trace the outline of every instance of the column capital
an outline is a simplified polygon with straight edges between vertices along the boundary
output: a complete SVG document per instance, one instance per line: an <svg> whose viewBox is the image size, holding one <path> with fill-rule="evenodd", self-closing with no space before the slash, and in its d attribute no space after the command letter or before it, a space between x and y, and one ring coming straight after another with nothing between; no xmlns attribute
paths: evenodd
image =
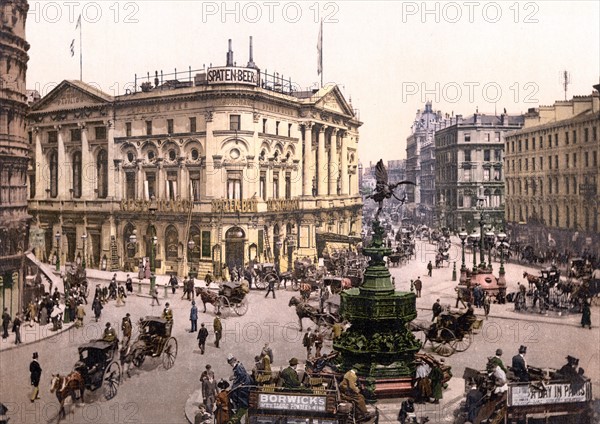
<svg viewBox="0 0 600 424"><path fill-rule="evenodd" d="M325 133L326 131L329 127L327 125L323 125L321 124L318 130L319 133Z"/></svg>
<svg viewBox="0 0 600 424"><path fill-rule="evenodd" d="M86 122L81 122L77 123L77 125L82 131L86 131L88 130L88 126Z"/></svg>

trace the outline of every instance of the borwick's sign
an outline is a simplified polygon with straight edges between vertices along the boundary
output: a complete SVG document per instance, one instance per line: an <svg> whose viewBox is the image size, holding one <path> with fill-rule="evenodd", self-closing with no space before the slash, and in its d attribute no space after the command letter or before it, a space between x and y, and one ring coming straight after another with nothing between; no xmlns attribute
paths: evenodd
<svg viewBox="0 0 600 424"><path fill-rule="evenodd" d="M322 412L326 412L326 396L320 396L294 395L272 394L259 394L258 403L258 408L277 410L292 410L301 411Z"/></svg>
<svg viewBox="0 0 600 424"><path fill-rule="evenodd" d="M523 406L530 405L551 404L581 402L587 402L591 397L591 386L589 381L584 384L576 391L572 391L570 383L561 383L547 384L545 391L533 389L528 385L509 387L509 406Z"/></svg>
<svg viewBox="0 0 600 424"><path fill-rule="evenodd" d="M228 67L219 67L217 68L209 68L207 75L207 80L209 85L218 84L236 84L259 85L259 74L257 69L250 68Z"/></svg>

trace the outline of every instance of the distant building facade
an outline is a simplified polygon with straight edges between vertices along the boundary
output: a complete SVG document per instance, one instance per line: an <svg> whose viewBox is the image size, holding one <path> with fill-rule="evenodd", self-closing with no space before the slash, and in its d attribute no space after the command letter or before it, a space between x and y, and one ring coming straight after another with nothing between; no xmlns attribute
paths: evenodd
<svg viewBox="0 0 600 424"><path fill-rule="evenodd" d="M137 269L139 258L155 256L158 273L177 272L180 276L195 268L203 276L208 269L218 273L223 266L239 266L251 260L280 263L284 272L296 256L315 256L319 237L360 234L362 205L358 184L358 120L336 85L303 93L284 88L286 82L260 73L251 62L247 68L235 67L228 53L228 66L200 71L191 81L144 82L141 92L112 97L78 81L64 81L32 107L29 119L35 165L30 174L30 209L38 229L45 231L46 245L40 255L47 259L56 252L51 235L57 232L63 235L59 252L65 263L84 257L89 267Z"/></svg>
<svg viewBox="0 0 600 424"><path fill-rule="evenodd" d="M504 224L504 212L505 194L503 168L504 139L507 133L522 128L524 119L523 115L506 115L496 116L476 113L463 119L462 114L444 121L435 136L436 178L435 184L436 194L436 212L438 223L455 231L465 228L469 232L479 227L479 219L476 207L478 198L482 198L485 219L489 224L499 230Z"/></svg>
<svg viewBox="0 0 600 424"><path fill-rule="evenodd" d="M407 215L412 216L415 223L421 223L434 226L435 184L435 148L434 141L435 133L442 120L441 112L434 112L431 102L426 102L424 110L418 109L411 128L411 133L407 140L406 150L407 154L405 176L407 180L414 182L416 186L406 185L407 203Z"/></svg>
<svg viewBox="0 0 600 424"><path fill-rule="evenodd" d="M553 105L530 109L526 116L523 128L507 136L505 141L507 198L506 205L507 220L513 229L515 238L521 238L523 243L538 244L540 248L547 246L555 248L559 251L576 250L580 253L585 249L599 251L599 214L598 187L600 172L598 157L600 153L600 85L596 85L593 94L586 96L576 96L567 101L558 101ZM536 234L527 234L537 227Z"/></svg>
<svg viewBox="0 0 600 424"><path fill-rule="evenodd" d="M27 99L25 86L29 45L26 40L25 32L26 20L29 7L26 0L3 0L0 4L0 222L0 292L2 308L7 307L11 315L21 311L23 294L25 255L28 248L29 221L30 217L27 212L27 170L29 159L29 149L26 129Z"/></svg>

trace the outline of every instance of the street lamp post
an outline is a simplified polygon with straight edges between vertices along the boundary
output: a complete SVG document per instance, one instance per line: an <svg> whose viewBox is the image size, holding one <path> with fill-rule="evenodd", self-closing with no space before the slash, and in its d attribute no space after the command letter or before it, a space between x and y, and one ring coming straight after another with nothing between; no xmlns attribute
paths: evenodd
<svg viewBox="0 0 600 424"><path fill-rule="evenodd" d="M85 232L81 237L82 238L83 248L83 252L82 267L85 271L86 267L86 241L88 236Z"/></svg>
<svg viewBox="0 0 600 424"><path fill-rule="evenodd" d="M150 264L151 268L150 289L150 295L153 295L155 287L156 282L156 278L155 274L156 270L155 257L156 253L155 251L157 242L157 238L158 237L154 236L151 239L151 256L150 260L151 260Z"/></svg>
<svg viewBox="0 0 600 424"><path fill-rule="evenodd" d="M195 245L195 243L191 238L188 242L188 250L187 254L188 258L188 275L189 275L193 277L193 267L191 254Z"/></svg>
<svg viewBox="0 0 600 424"><path fill-rule="evenodd" d="M464 283L466 280L466 276L467 270L465 262L465 243L468 236L468 235L463 229L458 235L461 241L462 255L462 262L460 270L461 274L459 281L460 283Z"/></svg>
<svg viewBox="0 0 600 424"><path fill-rule="evenodd" d="M485 223L484 212L485 197L479 196L477 199L477 209L479 213L479 217L480 237L479 244L480 258L481 262L480 267L483 271L486 267L484 252L484 227Z"/></svg>
<svg viewBox="0 0 600 424"><path fill-rule="evenodd" d="M136 230L134 229L132 233L129 237L127 248L128 252L132 252L128 255L134 258L135 260L135 255L137 248L137 241ZM143 278L138 278L138 293L141 293L141 279Z"/></svg>
<svg viewBox="0 0 600 424"><path fill-rule="evenodd" d="M492 266L491 252L491 248L494 242L496 236L493 231L488 231L486 234L486 240L488 244L488 264L489 272L491 273L493 269Z"/></svg>
<svg viewBox="0 0 600 424"><path fill-rule="evenodd" d="M477 267L477 248L479 244L480 235L476 234L472 234L471 237L472 241L473 257L473 273L476 274L478 270Z"/></svg>
<svg viewBox="0 0 600 424"><path fill-rule="evenodd" d="M55 237L57 245L56 249L57 253L56 266L56 271L60 271L60 259L61 253L60 244L61 234L57 231L55 235Z"/></svg>
<svg viewBox="0 0 600 424"><path fill-rule="evenodd" d="M499 241L499 245L501 257L499 273L501 276L505 274L504 263L504 253L505 243L506 237L507 237L505 233L502 232L497 235L497 237Z"/></svg>

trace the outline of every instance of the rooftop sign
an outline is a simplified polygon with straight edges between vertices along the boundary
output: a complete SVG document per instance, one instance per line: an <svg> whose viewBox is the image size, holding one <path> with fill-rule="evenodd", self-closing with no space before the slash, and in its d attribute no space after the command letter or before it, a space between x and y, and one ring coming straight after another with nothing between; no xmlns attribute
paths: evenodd
<svg viewBox="0 0 600 424"><path fill-rule="evenodd" d="M218 67L216 68L209 68L207 72L207 81L209 85L224 84L241 84L259 86L260 75L258 69L252 68L230 67Z"/></svg>

